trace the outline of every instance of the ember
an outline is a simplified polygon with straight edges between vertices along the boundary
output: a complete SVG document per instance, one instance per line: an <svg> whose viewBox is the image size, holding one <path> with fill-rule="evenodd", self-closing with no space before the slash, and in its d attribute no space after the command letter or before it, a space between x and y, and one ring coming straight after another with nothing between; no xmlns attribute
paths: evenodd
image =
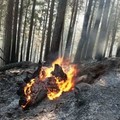
<svg viewBox="0 0 120 120"><path fill-rule="evenodd" d="M41 92L41 90L37 90L37 92L35 92L36 86L40 86L42 86L42 89L46 90L47 98L48 96L49 100L53 100L57 98L62 95L63 92L67 92L74 89L75 83L74 79L77 73L77 70L75 65L70 64L70 62L63 61L63 60L64 59L60 58L53 62L51 67L45 67L37 68L40 70L38 75L39 76L31 79L30 78L30 82L26 83L26 86L24 88L24 98L26 102L20 104L23 109L28 105L31 104L31 101L35 101L34 98L37 98L37 93ZM39 85L37 84L35 83L39 83ZM36 96L34 95L32 94L36 94ZM33 97L34 96L36 97Z"/></svg>

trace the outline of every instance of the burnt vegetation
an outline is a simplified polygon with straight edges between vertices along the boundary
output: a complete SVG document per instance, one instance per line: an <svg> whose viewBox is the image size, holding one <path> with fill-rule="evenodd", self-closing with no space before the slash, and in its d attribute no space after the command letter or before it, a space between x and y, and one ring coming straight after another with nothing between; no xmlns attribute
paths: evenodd
<svg viewBox="0 0 120 120"><path fill-rule="evenodd" d="M53 62L58 58L63 58L66 62L65 68L75 64L79 70L73 78L75 83L73 92L69 92L68 98L70 99L66 100L67 96L63 91L63 101L67 101L68 106L73 102L79 114L80 106L84 103L90 107L82 97L81 99L82 93L88 94L87 91L91 90L91 86L94 87L98 81L102 81L102 85L107 89L107 82L102 79L102 76L105 76L110 73L115 75L119 79L120 65L119 61L120 53L120 0L0 0L0 87L1 85L0 92L3 94L0 97L0 108L2 105L2 109L0 112L0 118L2 115L2 119L16 118L22 116L23 114L16 113L18 117L12 116L14 113L7 114L6 111L10 109L6 108L4 113L3 107L8 105L9 101L5 100L9 97L9 90L6 89L10 86L10 94L13 98L9 99L12 101L12 99L18 100L19 106L15 107L19 113L21 106L23 110L25 110L32 107L40 102L42 102L46 101L47 93L53 91L57 93L60 90L57 84L56 79L58 79L58 82L66 82L69 78L67 74L61 65L57 63L54 64L54 69L50 72L51 76L47 77L45 72L43 68L47 68L51 67ZM59 110L64 108L59 101L58 107L56 102L54 110ZM32 88L25 90L26 85L31 86L32 84ZM119 120L120 116L116 115L115 119L110 120ZM70 119L70 117L60 117L60 119ZM79 117L82 120L86 120L83 115ZM120 105L116 104L115 108L118 109ZM89 101L93 98L89 99L89 95L87 96ZM88 90L84 90L87 86ZM30 96L25 96L30 93ZM58 102L58 99L53 101ZM82 111L85 112L87 108ZM114 88L112 85L112 91ZM11 111L15 113L15 110ZM59 105L62 106L60 109ZM115 90L119 88L116 87ZM49 104L47 100L47 105ZM13 90L14 96L12 93ZM28 98L31 97L31 100ZM59 98L62 100L62 97Z"/></svg>

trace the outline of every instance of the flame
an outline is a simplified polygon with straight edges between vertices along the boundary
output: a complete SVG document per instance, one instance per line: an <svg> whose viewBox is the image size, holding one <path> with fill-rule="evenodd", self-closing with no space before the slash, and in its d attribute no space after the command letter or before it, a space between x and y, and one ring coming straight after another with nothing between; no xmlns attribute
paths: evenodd
<svg viewBox="0 0 120 120"><path fill-rule="evenodd" d="M51 67L42 67L40 72L38 76L39 76L39 80L44 82L47 78L51 77L54 78L55 82L56 83L54 83L57 87L53 89L52 87L52 89L47 86L46 87L48 92L47 93L47 98L48 96L49 100L53 100L57 98L62 95L63 92L67 92L73 89L74 89L75 83L74 78L76 75L78 71L77 70L75 65L70 64L70 62L68 61L64 61L63 58L59 58L53 62ZM24 105L22 105L23 110L31 101L32 97L32 87L33 87L35 83L35 79L31 79L29 83L28 82L24 88L24 93L26 101L26 104ZM55 64L57 64L62 67L63 72L67 75L67 79L66 80L62 80L58 77L53 76L51 73L53 71L54 71Z"/></svg>
<svg viewBox="0 0 120 120"><path fill-rule="evenodd" d="M54 77L56 81L57 82L55 82L58 88L58 90L52 90L48 88L47 87L48 92L47 95L50 100L56 99L57 98L62 95L63 92L67 92L73 89L75 84L74 77L76 76L77 72L76 66L75 65L71 65L69 61L63 61L63 58L58 58L57 60L52 63L52 67L43 68L42 72L43 71L44 71L44 75L43 76L40 71L40 75L40 80L46 80L44 79L48 77L52 77L52 76L51 72L55 70L54 69L55 64L57 64L61 66L63 70L63 71L67 76L67 80L59 80L59 78L54 76Z"/></svg>
<svg viewBox="0 0 120 120"><path fill-rule="evenodd" d="M40 75L39 76L40 80L45 80L45 78L53 76L51 74L51 73L54 69L54 65L56 64L61 65L63 60L63 58L59 58L52 63L52 67L43 67L41 71L40 70Z"/></svg>
<svg viewBox="0 0 120 120"><path fill-rule="evenodd" d="M24 94L26 97L26 104L24 105L22 105L22 109L23 107L24 109L31 100L32 86L34 85L35 81L35 79L30 79L32 80L28 83L26 85L24 88Z"/></svg>

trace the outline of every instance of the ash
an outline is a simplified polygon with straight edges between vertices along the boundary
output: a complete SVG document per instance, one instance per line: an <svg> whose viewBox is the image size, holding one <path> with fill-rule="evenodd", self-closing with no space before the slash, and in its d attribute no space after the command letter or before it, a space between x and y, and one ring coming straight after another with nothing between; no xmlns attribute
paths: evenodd
<svg viewBox="0 0 120 120"><path fill-rule="evenodd" d="M16 93L17 89L18 89L17 82L22 81L26 76L27 71L32 71L32 69L28 69L24 70L21 69L17 70L13 69L15 70L8 70L4 73L0 73L0 120L120 120L120 74L119 70L113 70L109 71L103 75L99 76L99 78L97 78L93 84L81 83L77 86L77 92L73 91L65 93L62 96L55 100L51 101L46 98L41 102L35 106L34 107L30 107L29 110L23 111L19 105L18 104L19 98Z"/></svg>

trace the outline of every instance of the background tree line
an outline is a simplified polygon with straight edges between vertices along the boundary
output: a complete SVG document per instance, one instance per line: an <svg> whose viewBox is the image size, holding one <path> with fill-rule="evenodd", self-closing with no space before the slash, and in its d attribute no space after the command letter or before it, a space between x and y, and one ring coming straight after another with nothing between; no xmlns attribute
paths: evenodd
<svg viewBox="0 0 120 120"><path fill-rule="evenodd" d="M82 60L86 60L95 59L100 60L106 57L120 57L120 41L119 30L120 30L119 26L120 20L119 22L120 16L120 0L24 0L1 0L0 3L0 58L1 64L5 64L22 61L27 61L38 62L39 60L43 61L44 60L48 62L53 60L59 56L63 56L65 58L69 58L75 62L78 62Z"/></svg>

